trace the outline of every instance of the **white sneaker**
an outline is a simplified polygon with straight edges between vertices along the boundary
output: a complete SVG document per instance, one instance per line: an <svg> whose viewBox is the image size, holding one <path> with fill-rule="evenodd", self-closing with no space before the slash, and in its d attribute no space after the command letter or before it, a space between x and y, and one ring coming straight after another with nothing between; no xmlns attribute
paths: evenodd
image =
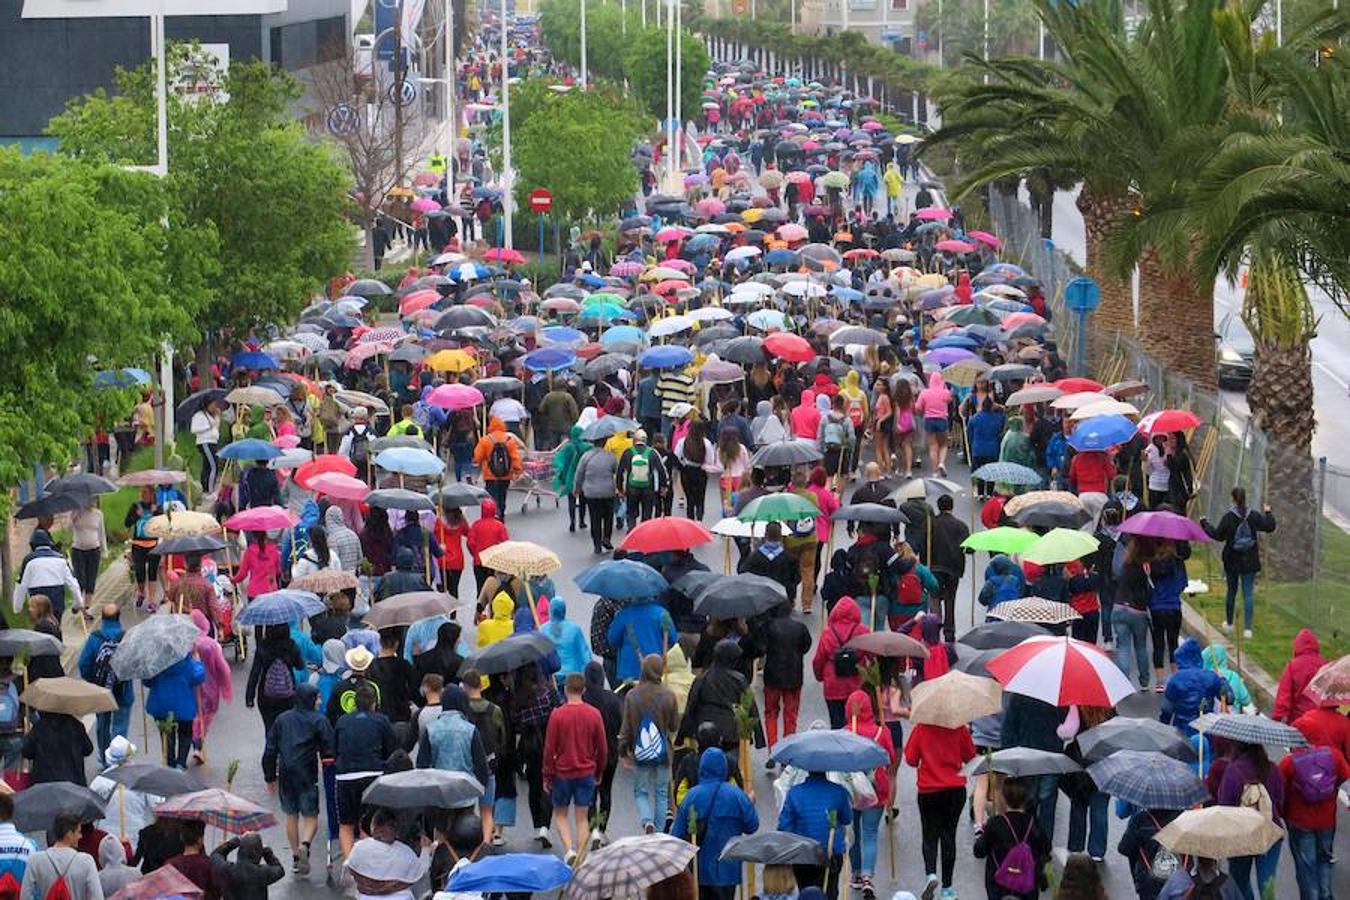
<svg viewBox="0 0 1350 900"><path fill-rule="evenodd" d="M564 857L564 861L567 866L572 866L575 862L578 854L573 850L568 850Z"/></svg>
<svg viewBox="0 0 1350 900"><path fill-rule="evenodd" d="M933 900L937 893L939 886L939 881L938 876L934 873L930 873L927 877L925 885L921 894L922 900Z"/></svg>
<svg viewBox="0 0 1350 900"><path fill-rule="evenodd" d="M537 830L536 837L544 850L553 847L549 836L549 828L540 826Z"/></svg>
<svg viewBox="0 0 1350 900"><path fill-rule="evenodd" d="M1227 633L1231 632L1233 627L1233 622L1224 622L1221 627L1224 632Z"/></svg>
<svg viewBox="0 0 1350 900"><path fill-rule="evenodd" d="M1252 639L1253 635L1252 631L1249 629L1243 629L1243 638L1248 640Z"/></svg>

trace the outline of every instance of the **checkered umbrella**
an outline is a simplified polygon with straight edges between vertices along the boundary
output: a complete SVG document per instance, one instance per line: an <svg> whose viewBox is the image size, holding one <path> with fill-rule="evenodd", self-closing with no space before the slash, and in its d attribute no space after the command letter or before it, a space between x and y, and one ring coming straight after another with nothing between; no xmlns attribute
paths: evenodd
<svg viewBox="0 0 1350 900"><path fill-rule="evenodd" d="M1082 618L1070 605L1037 597L1026 597L999 603L990 609L987 615L987 619L1045 625L1061 624Z"/></svg>
<svg viewBox="0 0 1350 900"><path fill-rule="evenodd" d="M696 847L690 843L662 833L621 838L604 848L588 855L562 893L563 900L610 900L640 896L649 886L684 871L696 854Z"/></svg>
<svg viewBox="0 0 1350 900"><path fill-rule="evenodd" d="M1044 480L1040 474L1033 469L1019 464L1008 462L993 462L982 465L973 472L972 477L981 480L1012 485L1039 485Z"/></svg>
<svg viewBox="0 0 1350 900"><path fill-rule="evenodd" d="M1300 748L1308 745L1307 739L1301 732L1289 725L1258 715L1227 713L1208 713L1198 717L1193 724L1196 729L1206 734L1222 737L1238 742L1275 747Z"/></svg>
<svg viewBox="0 0 1350 900"><path fill-rule="evenodd" d="M1189 808L1208 799L1208 790L1195 773L1193 766L1158 752L1122 750L1089 767L1088 772L1101 791L1144 809L1180 810Z"/></svg>
<svg viewBox="0 0 1350 900"><path fill-rule="evenodd" d="M191 898L202 897L203 891L176 868L170 865L165 865L146 876L125 886L112 895L108 900L155 900L159 898L181 896Z"/></svg>
<svg viewBox="0 0 1350 900"><path fill-rule="evenodd" d="M239 834L265 829L277 825L274 815L267 810L245 799L220 789L208 789L173 797L155 807L155 813L160 817L201 821L230 833Z"/></svg>

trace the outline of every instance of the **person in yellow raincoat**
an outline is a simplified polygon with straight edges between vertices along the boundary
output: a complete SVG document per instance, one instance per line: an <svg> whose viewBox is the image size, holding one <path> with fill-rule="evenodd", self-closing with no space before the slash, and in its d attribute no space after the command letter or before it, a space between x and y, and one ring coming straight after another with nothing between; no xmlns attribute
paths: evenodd
<svg viewBox="0 0 1350 900"><path fill-rule="evenodd" d="M887 214L899 216L903 214L902 197L904 182L903 176L897 164L893 161L888 164L883 177L887 196Z"/></svg>
<svg viewBox="0 0 1350 900"><path fill-rule="evenodd" d="M514 615L515 605L510 595L503 591L494 596L491 605L491 617L478 623L476 644L478 648L486 647L512 634L514 630Z"/></svg>

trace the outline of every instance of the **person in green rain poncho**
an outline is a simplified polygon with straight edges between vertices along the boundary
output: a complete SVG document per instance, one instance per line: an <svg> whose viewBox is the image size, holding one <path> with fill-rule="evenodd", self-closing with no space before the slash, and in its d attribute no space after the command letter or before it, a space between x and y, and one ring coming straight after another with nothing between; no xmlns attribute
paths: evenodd
<svg viewBox="0 0 1350 900"><path fill-rule="evenodd" d="M577 498L574 488L575 473L581 457L590 449L590 445L581 438L583 430L580 425L573 425L569 433L569 438L556 452L554 458L554 477L552 485L555 491L568 497L569 532L575 532L578 526L584 531L587 527L585 505Z"/></svg>

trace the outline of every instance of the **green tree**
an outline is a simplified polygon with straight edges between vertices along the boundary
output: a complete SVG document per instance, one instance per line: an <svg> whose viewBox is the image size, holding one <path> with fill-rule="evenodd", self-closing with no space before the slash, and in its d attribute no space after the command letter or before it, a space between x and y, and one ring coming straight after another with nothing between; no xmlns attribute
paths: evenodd
<svg viewBox="0 0 1350 900"><path fill-rule="evenodd" d="M631 39L625 59L625 74L632 92L650 114L660 119L666 116L666 31L651 28ZM681 82L681 119L688 119L696 115L700 108L704 78L710 66L710 58L701 40L693 33L686 31L683 35L680 57L682 61Z"/></svg>
<svg viewBox="0 0 1350 900"><path fill-rule="evenodd" d="M982 55L984 50L984 0L943 0L939 19L939 3L927 2L920 5L915 12L916 27L927 32L929 46L935 49L941 37L944 65L957 66L965 54ZM1019 54L1036 55L1036 42L1038 34L1038 14L1033 0L989 0L989 52L991 57Z"/></svg>

